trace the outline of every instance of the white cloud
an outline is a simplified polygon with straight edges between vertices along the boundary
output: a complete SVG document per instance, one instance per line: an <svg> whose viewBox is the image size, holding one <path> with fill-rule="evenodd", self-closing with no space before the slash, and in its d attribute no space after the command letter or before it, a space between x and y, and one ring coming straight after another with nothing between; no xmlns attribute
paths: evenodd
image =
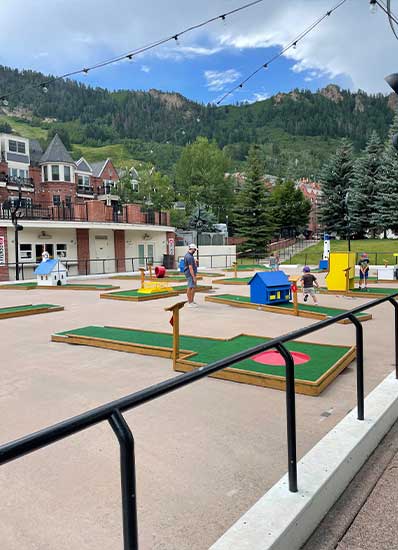
<svg viewBox="0 0 398 550"><path fill-rule="evenodd" d="M268 93L264 92L253 93L253 100L256 101L263 101L269 98L270 96Z"/></svg>
<svg viewBox="0 0 398 550"><path fill-rule="evenodd" d="M224 90L226 85L234 83L241 75L239 72L234 69L229 69L224 71L208 70L204 71L204 75L206 80L206 84L207 88L211 91L220 91Z"/></svg>
<svg viewBox="0 0 398 550"><path fill-rule="evenodd" d="M202 0L198 2L182 0L170 0L166 2L132 2L128 0L118 0L116 4L105 0L23 0L23 9L15 10L15 0L1 0L2 20L8 23L2 27L2 39L7 48L0 49L0 64L23 68L31 68L54 74L58 74L89 65L152 42L199 22L242 5L240 0ZM353 89L360 88L370 92L390 91L382 77L397 70L397 43L381 10L374 16L369 13L368 2L355 0L345 4L319 25L317 29L303 39L295 50L290 50L287 55L294 63L295 71L315 71L330 78L343 75ZM225 27L220 21L181 37L179 48L174 42L139 57L143 64L152 56L173 56L179 59L217 56L223 49L223 60L232 51L242 61L238 68L243 76L254 68L245 60L245 49L269 47L281 48L322 14L332 7L336 0L279 0L275 2L265 2L227 18ZM225 73L232 62L229 58L224 72L218 67L220 73ZM49 56L42 56L39 52L49 52ZM309 73L305 78L317 78ZM260 85L265 81L258 75Z"/></svg>
<svg viewBox="0 0 398 550"><path fill-rule="evenodd" d="M149 73L151 69L150 68L148 65L142 65L141 67L141 71L145 73Z"/></svg>

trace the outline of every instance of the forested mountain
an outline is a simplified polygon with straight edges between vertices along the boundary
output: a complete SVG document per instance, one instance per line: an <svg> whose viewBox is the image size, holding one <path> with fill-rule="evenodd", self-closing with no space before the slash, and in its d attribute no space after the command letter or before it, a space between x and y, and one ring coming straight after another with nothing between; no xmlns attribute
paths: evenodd
<svg viewBox="0 0 398 550"><path fill-rule="evenodd" d="M261 145L268 172L278 175L303 176L317 173L325 159L335 147L337 139L345 137L353 142L355 150L361 149L375 129L383 140L393 119L394 96L370 95L363 92L353 93L331 85L316 93L304 90L296 90L288 94L279 94L267 100L251 104L220 106L197 104L176 93L129 91L110 92L104 89L92 88L70 80L60 80L49 84L47 94L40 89L28 86L52 79L34 71L20 71L0 66L0 96L21 88L19 93L10 97L8 106L2 108L4 113L29 119L32 125L47 129L55 125L68 131L71 142L87 146L98 146L122 143L129 145L145 142L168 144L170 150L192 141L200 134L216 141L220 147L225 147L237 168L246 156L251 142ZM170 163L175 162L175 151L171 156Z"/></svg>

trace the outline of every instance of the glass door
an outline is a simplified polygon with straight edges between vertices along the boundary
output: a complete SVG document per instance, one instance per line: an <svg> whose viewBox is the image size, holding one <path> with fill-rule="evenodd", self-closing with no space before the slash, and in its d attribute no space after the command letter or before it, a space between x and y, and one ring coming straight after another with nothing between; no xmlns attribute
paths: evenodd
<svg viewBox="0 0 398 550"><path fill-rule="evenodd" d="M154 245L152 244L148 244L147 247L147 262L153 265L154 259Z"/></svg>
<svg viewBox="0 0 398 550"><path fill-rule="evenodd" d="M139 267L145 267L145 245L143 244L138 244L138 253L139 263Z"/></svg>

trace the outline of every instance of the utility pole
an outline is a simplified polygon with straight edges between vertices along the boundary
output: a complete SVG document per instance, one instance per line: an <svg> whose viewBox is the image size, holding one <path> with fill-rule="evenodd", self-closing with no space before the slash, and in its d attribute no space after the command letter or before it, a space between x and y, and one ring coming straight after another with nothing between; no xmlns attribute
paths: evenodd
<svg viewBox="0 0 398 550"><path fill-rule="evenodd" d="M19 181L18 188L18 198L15 206L11 210L11 219L14 229L15 256L16 276L16 280L19 280L19 231L23 231L23 226L18 223L19 219L21 218L23 213L20 211L22 199L21 183Z"/></svg>

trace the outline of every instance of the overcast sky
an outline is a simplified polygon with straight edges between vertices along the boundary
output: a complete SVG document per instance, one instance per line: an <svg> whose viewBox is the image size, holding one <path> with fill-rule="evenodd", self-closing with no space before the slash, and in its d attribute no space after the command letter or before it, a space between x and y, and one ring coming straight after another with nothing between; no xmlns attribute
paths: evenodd
<svg viewBox="0 0 398 550"><path fill-rule="evenodd" d="M244 4L249 0L26 0L16 4L15 0L1 0L2 34L0 64L18 68L30 68L56 75L83 67L141 46L177 32L186 27ZM155 88L167 91L177 91L197 101L213 102L252 70L263 63L316 19L336 4L338 0L265 0L258 5L230 17L224 22L218 21L201 30L184 36L177 44L166 45L136 58L134 62L126 62L96 71L80 79L89 84L111 88L146 89ZM345 4L328 18L285 57L279 60L266 71L262 71L241 90L233 95L228 101L252 101L297 87L315 90L331 82L353 90L361 89L371 92L389 92L383 76L398 71L398 42L393 36L385 16L379 11L371 16L368 0L348 0ZM393 7L398 11L398 0L392 0Z"/></svg>

